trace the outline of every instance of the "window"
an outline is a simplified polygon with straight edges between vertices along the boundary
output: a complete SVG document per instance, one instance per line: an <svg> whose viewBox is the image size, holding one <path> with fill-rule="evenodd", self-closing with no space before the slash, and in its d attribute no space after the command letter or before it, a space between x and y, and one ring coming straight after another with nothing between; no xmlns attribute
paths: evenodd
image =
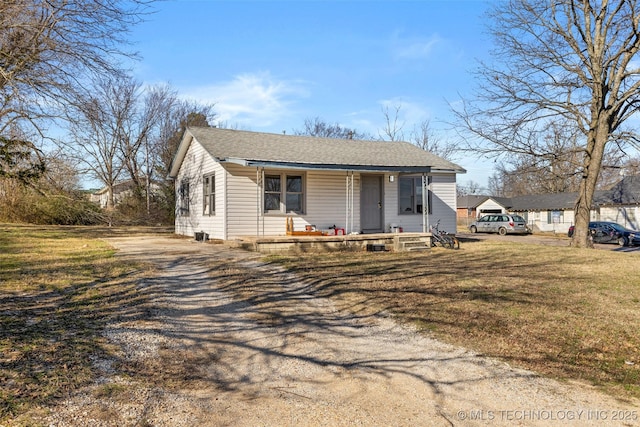
<svg viewBox="0 0 640 427"><path fill-rule="evenodd" d="M189 179L183 179L180 184L178 193L179 201L178 199L179 207L179 215L189 215L189 206L190 202L189 195Z"/></svg>
<svg viewBox="0 0 640 427"><path fill-rule="evenodd" d="M304 183L302 175L296 175L282 174L278 175L272 174L266 174L264 184L264 206L265 212L278 213L304 213Z"/></svg>
<svg viewBox="0 0 640 427"><path fill-rule="evenodd" d="M209 175L204 175L203 180L203 211L204 215L215 215L215 177L214 173Z"/></svg>
<svg viewBox="0 0 640 427"><path fill-rule="evenodd" d="M562 223L564 223L564 211L547 211L547 224Z"/></svg>
<svg viewBox="0 0 640 427"><path fill-rule="evenodd" d="M400 177L398 181L399 189L399 206L400 214L423 214L422 177ZM432 195L430 190L427 194L428 213L432 213L431 204ZM431 177L428 177L428 185L431 181Z"/></svg>

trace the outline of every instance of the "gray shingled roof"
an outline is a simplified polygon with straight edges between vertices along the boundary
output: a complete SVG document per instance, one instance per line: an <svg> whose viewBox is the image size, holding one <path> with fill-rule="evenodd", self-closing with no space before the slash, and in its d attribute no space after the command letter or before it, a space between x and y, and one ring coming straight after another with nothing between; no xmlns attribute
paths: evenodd
<svg viewBox="0 0 640 427"><path fill-rule="evenodd" d="M333 166L347 166L362 167L371 166L381 168L429 168L433 170L444 170L459 173L466 172L462 167L406 142L391 142L336 139L266 133L201 127L190 127L186 130L202 145L209 154L220 161L242 160L257 163L295 164L301 166L325 165L329 168Z"/></svg>
<svg viewBox="0 0 640 427"><path fill-rule="evenodd" d="M636 205L640 204L640 176L629 176L624 178L609 190L606 191L598 197L597 202L602 205Z"/></svg>
<svg viewBox="0 0 640 427"><path fill-rule="evenodd" d="M462 196L457 196L457 208L475 208L485 201L489 199L491 196L477 195L466 195Z"/></svg>
<svg viewBox="0 0 640 427"><path fill-rule="evenodd" d="M510 210L515 211L540 210L566 210L574 208L577 197L577 192L569 192L565 193L543 194L521 196L510 198L511 202Z"/></svg>
<svg viewBox="0 0 640 427"><path fill-rule="evenodd" d="M509 210L514 212L518 212L536 210L570 210L574 209L578 194L577 192L529 195L507 198L488 196L480 196L474 195L458 197L458 207L468 207L475 208L489 198L491 198ZM640 176L630 176L626 177L609 190L599 190L594 193L594 200L593 204L596 206L613 205L640 205Z"/></svg>

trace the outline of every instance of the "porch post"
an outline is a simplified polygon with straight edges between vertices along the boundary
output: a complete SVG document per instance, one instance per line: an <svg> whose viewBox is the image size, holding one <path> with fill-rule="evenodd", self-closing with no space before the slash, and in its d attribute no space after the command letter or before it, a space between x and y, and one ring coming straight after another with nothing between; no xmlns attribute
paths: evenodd
<svg viewBox="0 0 640 427"><path fill-rule="evenodd" d="M256 237L260 236L260 223L262 219L262 231L264 236L264 215L262 215L262 212L264 204L262 198L263 193L264 173L264 168L256 167L256 184L257 191L256 198L257 202L256 219Z"/></svg>
<svg viewBox="0 0 640 427"><path fill-rule="evenodd" d="M353 196L354 198L353 189L353 183L354 177L353 171L347 171L346 176L346 209L345 216L346 214L345 223L345 233L348 234L353 230Z"/></svg>
<svg viewBox="0 0 640 427"><path fill-rule="evenodd" d="M349 177L349 173L347 170L346 174L346 178L345 197L345 204L346 202L345 209L345 232L348 233L349 227Z"/></svg>
<svg viewBox="0 0 640 427"><path fill-rule="evenodd" d="M422 179L422 191L423 223L423 233L427 233L429 230L429 217L428 194L428 179L427 175L423 172Z"/></svg>

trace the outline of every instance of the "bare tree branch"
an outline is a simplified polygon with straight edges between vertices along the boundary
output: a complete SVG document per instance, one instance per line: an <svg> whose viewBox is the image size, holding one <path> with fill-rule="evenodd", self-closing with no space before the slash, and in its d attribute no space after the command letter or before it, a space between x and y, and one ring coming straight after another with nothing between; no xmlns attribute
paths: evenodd
<svg viewBox="0 0 640 427"><path fill-rule="evenodd" d="M593 198L608 147L613 144L620 148L633 143L633 129L623 129L624 122L638 109L640 101L640 70L637 65L640 41L638 0L544 0L509 0L494 7L489 13L490 30L495 40L494 65L482 64L477 73L479 87L473 101L466 101L454 111L477 152L499 158L507 155L543 157L553 154L554 148L543 139L545 130L555 123L566 123L580 133L577 148L580 153L578 172L579 182L576 208L576 229L572 244L579 246L588 246L588 225Z"/></svg>

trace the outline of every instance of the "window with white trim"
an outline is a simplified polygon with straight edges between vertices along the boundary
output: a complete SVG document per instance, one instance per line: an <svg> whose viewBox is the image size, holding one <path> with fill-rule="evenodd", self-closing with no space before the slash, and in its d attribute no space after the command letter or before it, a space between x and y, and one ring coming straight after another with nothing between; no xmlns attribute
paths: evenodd
<svg viewBox="0 0 640 427"><path fill-rule="evenodd" d="M399 214L423 214L422 177L400 177L398 180L398 186ZM429 189L427 195L428 213L432 213L432 193ZM429 185L431 181L431 177L427 177Z"/></svg>
<svg viewBox="0 0 640 427"><path fill-rule="evenodd" d="M285 173L277 174L267 173L264 179L264 209L266 213L296 213L300 214L304 213L304 176L300 174L291 174Z"/></svg>
<svg viewBox="0 0 640 427"><path fill-rule="evenodd" d="M547 211L547 224L562 223L564 223L564 211L558 210L556 211Z"/></svg>
<svg viewBox="0 0 640 427"><path fill-rule="evenodd" d="M189 190L190 185L188 179L183 179L180 184L178 192L178 206L179 210L178 215L189 215L189 207L190 203Z"/></svg>
<svg viewBox="0 0 640 427"><path fill-rule="evenodd" d="M203 215L215 215L215 174L209 174L203 176Z"/></svg>

